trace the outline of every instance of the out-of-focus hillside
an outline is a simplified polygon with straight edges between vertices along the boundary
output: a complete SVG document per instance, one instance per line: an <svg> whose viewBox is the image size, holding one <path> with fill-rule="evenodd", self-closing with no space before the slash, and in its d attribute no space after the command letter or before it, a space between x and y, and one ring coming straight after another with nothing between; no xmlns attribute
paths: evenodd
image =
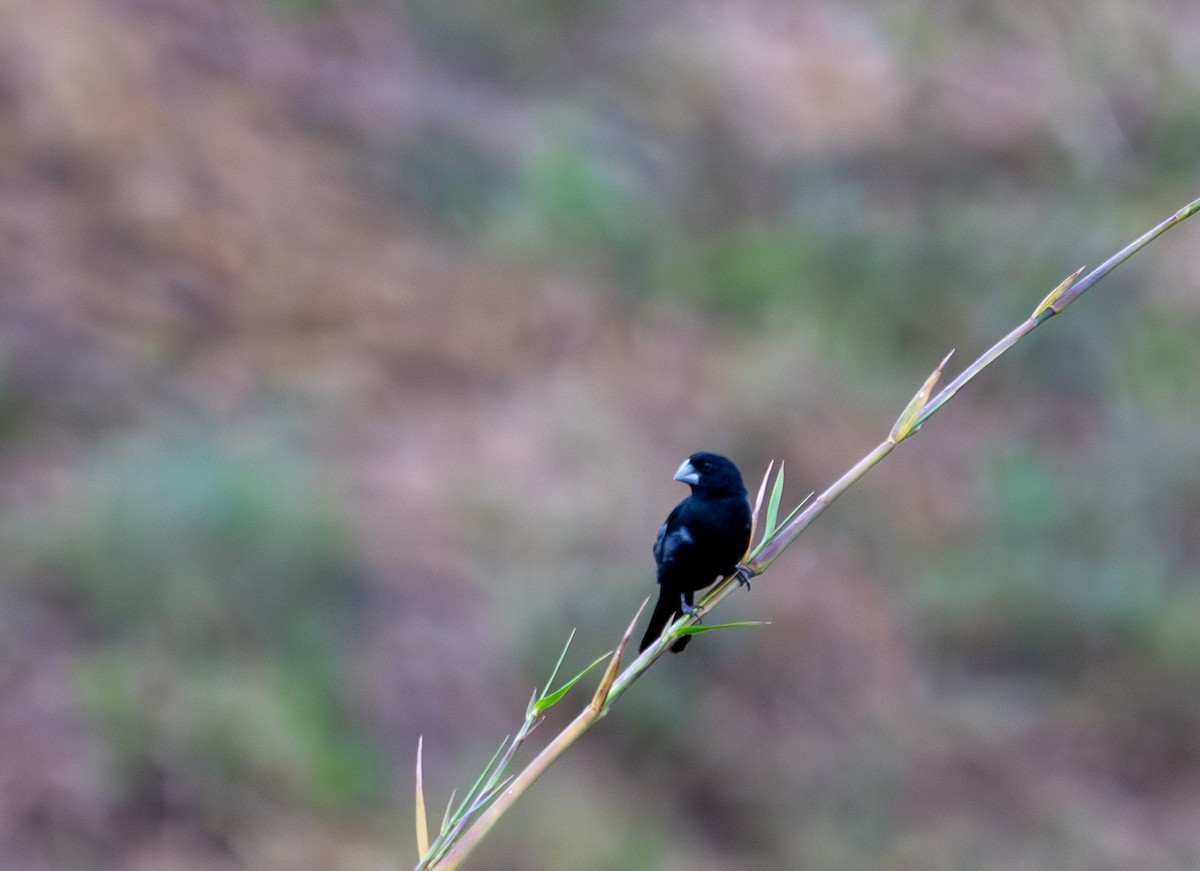
<svg viewBox="0 0 1200 871"><path fill-rule="evenodd" d="M824 486L877 442L933 365L952 347L967 361L1016 323L1069 271L1100 259L1196 195L1200 182L1200 8L1192 4L728 2L368 0L6 0L0 7L0 688L0 867L18 869L368 869L412 864L411 769L418 735L425 735L427 791L436 804L468 785L576 627L568 669L611 647L653 582L649 542L683 489L669 477L688 452L712 448L734 457L755 485L769 458L786 459L789 500ZM826 515L728 614L771 626L708 634L655 668L494 833L475 866L508 869L1194 869L1200 861L1200 338L1200 226L1184 224L1003 360Z"/></svg>

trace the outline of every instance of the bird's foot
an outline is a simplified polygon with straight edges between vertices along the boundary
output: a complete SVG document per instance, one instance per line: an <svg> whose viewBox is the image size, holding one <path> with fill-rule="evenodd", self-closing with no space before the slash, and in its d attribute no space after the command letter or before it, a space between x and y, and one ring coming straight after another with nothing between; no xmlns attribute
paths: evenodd
<svg viewBox="0 0 1200 871"><path fill-rule="evenodd" d="M698 622L700 622L699 618L702 612L700 608L689 603L683 595L681 597L680 612L690 617L696 617Z"/></svg>
<svg viewBox="0 0 1200 871"><path fill-rule="evenodd" d="M744 585L748 591L751 587L750 580L755 575L755 571L750 567L744 564L738 564L734 574L737 580L739 586Z"/></svg>

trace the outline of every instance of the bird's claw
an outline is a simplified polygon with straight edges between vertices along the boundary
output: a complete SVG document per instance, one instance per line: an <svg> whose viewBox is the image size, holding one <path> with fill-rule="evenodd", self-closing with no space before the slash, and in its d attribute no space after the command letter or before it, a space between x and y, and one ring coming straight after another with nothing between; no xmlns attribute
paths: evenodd
<svg viewBox="0 0 1200 871"><path fill-rule="evenodd" d="M680 612L690 617L697 617L697 623L702 612L700 608L687 602L686 598L681 593L681 599Z"/></svg>
<svg viewBox="0 0 1200 871"><path fill-rule="evenodd" d="M734 573L739 586L744 585L748 591L751 587L751 578L754 574L754 570L744 564L738 564Z"/></svg>

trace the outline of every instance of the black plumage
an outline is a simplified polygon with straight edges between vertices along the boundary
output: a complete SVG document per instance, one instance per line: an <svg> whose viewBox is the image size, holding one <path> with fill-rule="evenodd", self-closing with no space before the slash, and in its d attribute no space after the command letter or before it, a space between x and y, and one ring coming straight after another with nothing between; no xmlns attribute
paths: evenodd
<svg viewBox="0 0 1200 871"><path fill-rule="evenodd" d="M690 485L692 493L673 509L659 531L654 545L659 595L639 650L644 650L658 639L667 625L693 606L693 594L732 572L748 549L751 527L751 508L740 472L733 462L720 455L702 452L691 455L680 467L674 478ZM683 636L670 647L673 652L681 652L691 637Z"/></svg>

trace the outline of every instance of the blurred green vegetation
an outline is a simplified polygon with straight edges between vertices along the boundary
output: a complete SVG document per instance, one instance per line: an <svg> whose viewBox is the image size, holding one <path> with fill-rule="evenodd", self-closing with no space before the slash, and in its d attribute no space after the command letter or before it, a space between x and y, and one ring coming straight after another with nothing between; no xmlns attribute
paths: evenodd
<svg viewBox="0 0 1200 871"><path fill-rule="evenodd" d="M874 214L858 204L859 180L843 174L808 173L792 181L796 202L771 219L732 216L707 232L687 220L696 203L672 201L638 163L568 137L532 154L524 164L506 166L463 140L434 135L406 149L400 157L400 189L408 199L431 209L449 223L473 234L489 247L537 262L598 266L627 288L651 299L695 306L751 326L785 319L803 320L845 360L859 359L865 368L915 348L925 349L947 326L933 308L978 277L973 252L987 244L987 235L963 232L961 218L968 203L956 205L951 197L930 216L941 232L932 232L927 220L903 220L887 214Z"/></svg>
<svg viewBox="0 0 1200 871"><path fill-rule="evenodd" d="M279 12L287 16L306 16L328 11L330 7L330 0L270 0L271 6Z"/></svg>
<svg viewBox="0 0 1200 871"><path fill-rule="evenodd" d="M1133 655L1186 677L1200 674L1200 638L1192 629L1200 619L1200 572L1181 568L1160 537L1161 522L1188 510L1181 500L1195 500L1194 491L1148 477L1113 474L1118 458L1094 458L1080 469L1058 469L1027 445L995 457L986 487L992 509L986 531L948 551L917 577L911 588L926 632L942 661L1026 674L1035 679L1078 680L1080 670L1114 656ZM1192 467L1200 456L1175 459ZM1136 463L1146 474L1149 463Z"/></svg>
<svg viewBox="0 0 1200 871"><path fill-rule="evenodd" d="M0 358L0 443L8 441L16 441L22 433L23 425L29 421L29 414L25 404L16 392L11 375Z"/></svg>
<svg viewBox="0 0 1200 871"><path fill-rule="evenodd" d="M510 0L481 4L466 0L391 0L411 20L424 43L443 57L447 63L469 73L499 80L530 80L544 83L548 67L570 64L571 29L585 27L590 17L620 2L616 0Z"/></svg>
<svg viewBox="0 0 1200 871"><path fill-rule="evenodd" d="M1165 187L1173 185L1187 185L1193 182L1196 164L1200 162L1200 85L1193 81L1171 89L1154 113L1143 140L1137 143L1147 166L1151 168L1159 184Z"/></svg>
<svg viewBox="0 0 1200 871"><path fill-rule="evenodd" d="M357 617L355 563L343 521L307 463L281 442L225 438L213 432L181 436L129 437L99 450L80 480L80 491L51 527L23 530L34 575L50 581L59 596L75 603L92 640L75 676L86 709L106 733L133 799L162 779L196 790L187 798L207 811L229 813L242 792L287 796L321 804L362 800L379 789L372 752L357 732L345 695L345 651Z"/></svg>
<svg viewBox="0 0 1200 871"><path fill-rule="evenodd" d="M1144 313L1134 328L1129 342L1122 347L1120 354L1125 389L1137 396L1148 414L1160 414L1171 418L1188 417L1200 401L1200 347L1194 339L1200 332L1200 317L1151 311Z"/></svg>

